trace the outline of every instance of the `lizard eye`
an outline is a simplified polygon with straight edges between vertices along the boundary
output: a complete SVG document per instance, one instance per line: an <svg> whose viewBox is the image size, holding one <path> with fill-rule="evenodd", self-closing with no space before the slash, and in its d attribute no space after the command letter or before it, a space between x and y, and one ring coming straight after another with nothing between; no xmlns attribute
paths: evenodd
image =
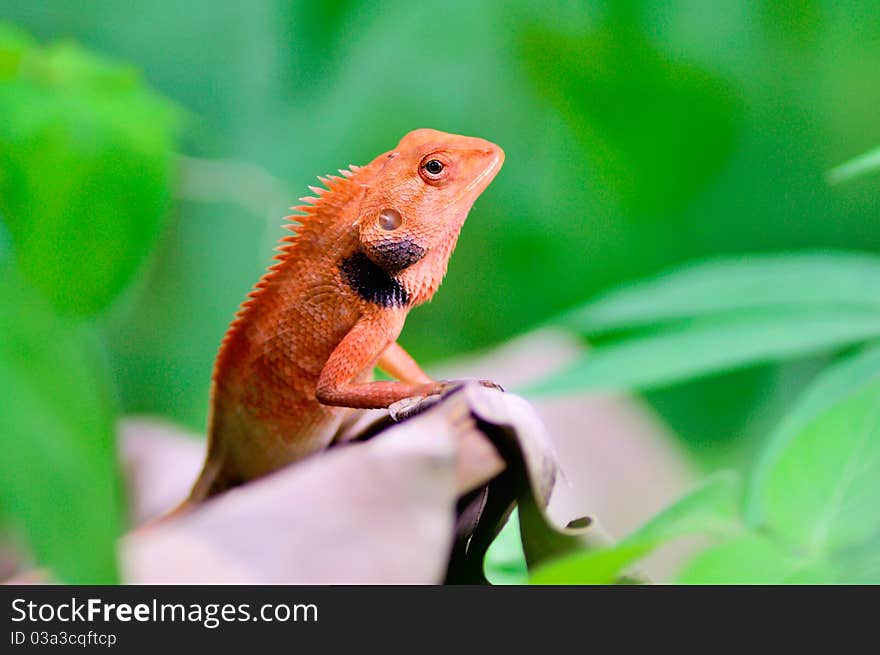
<svg viewBox="0 0 880 655"><path fill-rule="evenodd" d="M433 159L428 161L425 165L425 169L429 174L434 175L439 175L443 169L443 163L436 159Z"/></svg>
<svg viewBox="0 0 880 655"><path fill-rule="evenodd" d="M436 155L428 155L422 162L419 167L419 173L426 182L432 183L437 182L442 179L445 175L447 167L443 160Z"/></svg>
<svg viewBox="0 0 880 655"><path fill-rule="evenodd" d="M380 212L378 220L380 227L384 230L391 231L397 229L402 223L402 217L398 211L387 207Z"/></svg>

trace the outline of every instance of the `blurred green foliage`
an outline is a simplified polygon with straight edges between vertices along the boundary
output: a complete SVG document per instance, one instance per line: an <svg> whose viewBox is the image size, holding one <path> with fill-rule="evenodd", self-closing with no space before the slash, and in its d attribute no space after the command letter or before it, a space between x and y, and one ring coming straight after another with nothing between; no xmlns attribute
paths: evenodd
<svg viewBox="0 0 880 655"><path fill-rule="evenodd" d="M880 517L876 510L876 499L880 493L880 351L876 347L846 361L822 375L807 392L769 442L754 474L745 507L747 529L739 537L704 551L685 568L680 579L684 582L721 583L878 583L880 579Z"/></svg>
<svg viewBox="0 0 880 655"><path fill-rule="evenodd" d="M880 146L870 151L841 164L828 171L827 178L830 184L834 184L846 181L864 175L876 172L880 169Z"/></svg>
<svg viewBox="0 0 880 655"><path fill-rule="evenodd" d="M667 385L759 363L785 361L832 351L880 337L880 257L858 253L786 254L742 257L698 264L616 290L565 315L558 324L595 339L598 347L546 382L536 384L538 392L573 393L587 388L640 389Z"/></svg>
<svg viewBox="0 0 880 655"><path fill-rule="evenodd" d="M57 315L39 293L27 285L9 265L3 265L0 286L0 393L4 402L0 414L0 480L0 508L26 530L26 537L39 563L48 564L63 581L86 583L107 583L116 580L115 563L116 540L123 527L119 469L115 453L115 407L105 365L94 333L86 327Z"/></svg>
<svg viewBox="0 0 880 655"><path fill-rule="evenodd" d="M7 233L0 255L0 353L0 444L3 448L0 500L4 511L21 525L39 562L47 564L61 579L72 582L113 582L116 578L116 540L123 527L119 474L114 441L116 407L115 390L93 318L124 290L157 240L167 207L177 110L170 103L144 87L134 70L95 56L70 43L42 47L20 31L0 23L0 211Z"/></svg>
<svg viewBox="0 0 880 655"><path fill-rule="evenodd" d="M534 571L529 580L538 583L613 583L630 565L670 539L689 533L716 534L721 524L728 538L699 555L681 574L682 583L877 583L880 579L880 518L875 505L880 493L880 348L870 348L821 373L761 447L745 504L731 513L731 486L722 478L710 481L613 546L566 557ZM880 339L880 257L861 253L755 255L696 264L611 292L561 317L559 325L599 339L599 346L569 368L537 385L542 392L568 393L591 388L631 389L672 384L762 361L786 361Z"/></svg>
<svg viewBox="0 0 880 655"><path fill-rule="evenodd" d="M99 311L128 284L135 270L156 241L165 212L170 184L173 126L177 118L173 106L144 87L133 70L96 57L69 43L40 48L30 39L6 26L0 26L0 102L4 119L0 124L0 207L15 246L20 269L62 312L89 315Z"/></svg>
<svg viewBox="0 0 880 655"><path fill-rule="evenodd" d="M75 458L94 448L94 486L71 471L53 480L119 517L109 429L116 411L159 413L203 430L213 356L234 310L269 261L283 215L317 175L369 160L416 126L489 137L507 150L506 166L471 214L444 285L433 303L412 313L402 341L422 361L487 346L563 315L560 324L595 341L594 355L546 386L639 388L709 468L723 463L752 471L751 454L771 452L765 442L819 369L879 332L876 292L880 205L873 148L880 140L878 69L880 62L880 1L770 0L720 2L607 0L585 3L443 3L263 0L246 4L217 2L73 3L0 0L0 16L38 38L5 25L0 34L0 259L15 257L17 273L4 280L2 397L58 423L58 443L44 444L48 427L19 421L25 413L2 411L4 435L30 444L20 457ZM103 534L74 506L67 519L82 522L87 563L67 562L44 518L61 487L18 503L3 496L4 509L27 516L38 553L72 579L106 579L117 518ZM758 562L788 561L803 543L780 527L779 537L745 535L745 548ZM809 434L837 434L864 409L857 398ZM32 353L49 326L58 333L56 360ZM699 565L716 571L728 545L722 544ZM175 142L181 113L163 95L190 113L182 143ZM709 257L674 274L653 277L668 266ZM764 251L812 250L800 255L756 256ZM623 283L622 290L582 304L598 292ZM756 252L742 261L724 255Z"/></svg>
<svg viewBox="0 0 880 655"><path fill-rule="evenodd" d="M531 574L529 581L533 584L613 584L625 569L664 543L685 535L700 534L727 536L736 532L737 506L741 487L738 477L729 473L719 473L709 478L697 488L666 509L628 536L611 546L565 557L540 567Z"/></svg>
<svg viewBox="0 0 880 655"><path fill-rule="evenodd" d="M637 3L610 3L607 14L592 30L572 35L538 26L525 30L521 58L537 91L557 110L583 150L587 163L593 166L599 183L635 213L678 210L711 181L730 157L739 108L733 88L721 78L688 61L678 61L657 49L638 25Z"/></svg>
<svg viewBox="0 0 880 655"><path fill-rule="evenodd" d="M613 284L642 277L677 262L713 254L808 247L873 249L880 245L879 200L868 178L830 188L822 181L825 170L880 143L880 90L874 82L880 47L876 0L845 5L824 0L696 3L605 0L587 3L446 3L441 7L406 3L260 1L245 5L194 0L183 10L168 0L127 8L105 0L87 6L2 0L3 15L42 37L72 36L98 50L138 65L156 87L198 116L185 146L188 154L256 163L285 185L287 195L259 215L227 198L225 178L216 192L217 203L179 199L142 296L113 315L107 332L127 409L171 415L200 430L204 422L210 369L220 338L237 305L269 260L281 217L316 175L369 160L414 127L427 126L488 137L506 148L506 167L472 212L443 287L432 304L413 313L402 338L420 360L435 358L501 341ZM794 379L766 367L648 396L686 439L702 448L742 435L759 404L771 407ZM704 396L703 410L689 406L694 394Z"/></svg>
<svg viewBox="0 0 880 655"><path fill-rule="evenodd" d="M766 443L751 476L744 501L740 500L736 478L723 473L709 478L702 485L613 546L568 556L532 571L529 581L539 584L597 584L614 582L626 569L658 547L683 535L696 534L714 537L717 543L694 557L680 574L679 581L686 584L880 583L880 515L876 510L876 500L880 495L880 347L861 352L823 373L809 388Z"/></svg>

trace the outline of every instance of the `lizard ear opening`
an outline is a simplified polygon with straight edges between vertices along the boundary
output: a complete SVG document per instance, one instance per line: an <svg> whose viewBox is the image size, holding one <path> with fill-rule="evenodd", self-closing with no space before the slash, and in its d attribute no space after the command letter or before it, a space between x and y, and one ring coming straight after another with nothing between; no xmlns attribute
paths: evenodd
<svg viewBox="0 0 880 655"><path fill-rule="evenodd" d="M383 230L392 231L398 228L402 225L403 219L400 213L396 210L392 208L385 208L379 213L378 220L378 224Z"/></svg>

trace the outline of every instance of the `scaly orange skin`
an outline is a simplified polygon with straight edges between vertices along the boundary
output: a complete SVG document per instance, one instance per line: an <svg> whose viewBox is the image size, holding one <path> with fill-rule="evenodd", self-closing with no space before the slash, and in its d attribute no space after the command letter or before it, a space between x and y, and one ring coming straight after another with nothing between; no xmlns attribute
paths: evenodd
<svg viewBox="0 0 880 655"><path fill-rule="evenodd" d="M368 165L341 172L344 177L321 178L328 189L312 188L318 197L302 199L309 204L294 208L304 215L291 217L300 223L288 226L295 234L282 239L278 259L250 293L223 340L213 372L207 458L201 475L192 490L189 502L197 502L238 483L258 477L329 446L351 408L383 408L402 399L442 392L448 383L432 381L396 341L410 309L429 300L440 285L461 228L474 201L489 184L503 164L504 152L489 141L423 129L407 134L394 150L380 155ZM398 381L370 381L376 364Z"/></svg>

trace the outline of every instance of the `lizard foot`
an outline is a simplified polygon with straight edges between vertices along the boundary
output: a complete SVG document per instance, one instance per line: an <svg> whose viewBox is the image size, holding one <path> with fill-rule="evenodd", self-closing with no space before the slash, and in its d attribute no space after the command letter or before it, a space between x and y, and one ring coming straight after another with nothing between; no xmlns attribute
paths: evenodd
<svg viewBox="0 0 880 655"><path fill-rule="evenodd" d="M490 380L458 379L456 380L438 380L432 391L424 395L416 395L402 399L388 406L389 414L393 421L401 421L429 407L469 383L476 383L484 387L504 391L502 386Z"/></svg>
<svg viewBox="0 0 880 655"><path fill-rule="evenodd" d="M471 383L476 383L486 388L495 389L500 391L504 391L504 388L499 384L493 381L484 379L458 379L454 380L441 380L437 382L442 386L441 393L445 395L460 388L465 385Z"/></svg>
<svg viewBox="0 0 880 655"><path fill-rule="evenodd" d="M441 394L432 394L427 396L414 396L402 399L388 406L389 414L390 418L396 422L403 420L438 402L442 398Z"/></svg>

